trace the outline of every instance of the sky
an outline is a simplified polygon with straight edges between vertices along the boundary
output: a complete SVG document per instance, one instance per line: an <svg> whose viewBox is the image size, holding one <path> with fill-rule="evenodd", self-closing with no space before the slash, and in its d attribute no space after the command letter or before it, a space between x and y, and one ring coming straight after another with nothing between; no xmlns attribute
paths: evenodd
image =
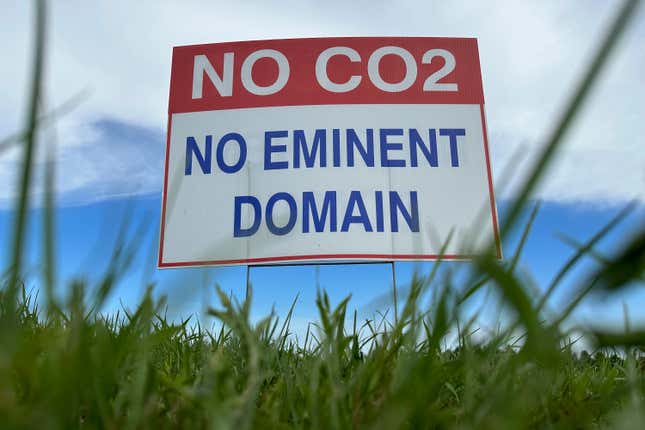
<svg viewBox="0 0 645 430"><path fill-rule="evenodd" d="M479 45L493 173L501 219L508 200L554 125L621 2L600 0L524 2L342 1L97 1L52 1L47 52L44 110L49 111L82 92L82 102L41 133L41 144L56 142L58 174L56 184L60 279L96 274L107 263L118 225L124 217L147 225L146 246L140 246L137 268L111 298L110 309L136 301L146 279L157 281L159 290L168 293L174 312L187 314L212 302L213 279L232 292L243 294L245 268L157 270L155 265L172 46L254 39L341 36L433 36L476 37ZM631 200L640 206L619 231L624 235L645 221L645 157L641 136L645 136L644 71L645 8L641 7L566 139L566 147L535 196L544 202L520 266L542 287L572 251L555 236L558 231L585 240ZM278 312L287 310L295 294L300 294L297 316L304 321L316 316L313 301L317 284L326 288L338 300L351 292L356 307L368 313L386 296L391 284L390 265L346 266L255 268L251 270L258 314L275 306ZM12 1L4 4L0 20L1 61L0 138L18 132L25 117L32 38L32 2ZM0 155L0 262L6 261L19 152L15 148ZM580 311L580 319L616 318L624 300L633 307L634 318L645 319L643 294L636 289L611 305L590 303ZM34 272L38 266L38 207L29 230L34 245L29 249ZM397 284L404 284L416 266L425 271L431 266L398 263ZM620 233L600 244L607 253L620 244ZM503 244L506 255L512 254L514 241ZM37 173L34 193L37 197L41 182ZM37 168L42 171L43 153L38 154Z"/></svg>

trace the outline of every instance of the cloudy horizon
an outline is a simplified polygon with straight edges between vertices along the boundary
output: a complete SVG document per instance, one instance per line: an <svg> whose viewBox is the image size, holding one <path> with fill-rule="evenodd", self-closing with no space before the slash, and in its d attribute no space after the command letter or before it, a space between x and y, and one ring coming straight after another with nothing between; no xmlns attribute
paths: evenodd
<svg viewBox="0 0 645 430"><path fill-rule="evenodd" d="M58 149L58 195L62 205L79 205L127 196L154 195L161 192L171 53L172 46L237 40L337 36L414 35L476 37L478 41L483 75L489 138L498 198L508 198L552 128L613 17L620 2L587 1L584 6L549 1L538 4L499 2L489 7L455 4L449 7L432 2L366 2L284 2L281 9L262 2L215 4L195 1L187 8L171 2L103 3L91 6L81 1L51 3L45 90L47 112L81 91L90 91L80 104L56 122L55 131L47 128L40 137L43 144L55 137ZM560 157L536 196L547 201L597 206L622 204L633 199L645 203L645 154L637 137L645 134L644 110L638 96L644 93L645 83L640 73L645 67L645 53L638 43L645 38L645 14L642 7L609 61L602 76L569 134ZM20 131L30 67L32 8L30 2L19 2L9 7L0 30L2 49L10 59L0 76L7 84L0 103L0 137ZM0 207L10 207L18 154L15 149L0 156ZM513 154L520 154L521 163L513 165L514 176L510 184L500 183Z"/></svg>

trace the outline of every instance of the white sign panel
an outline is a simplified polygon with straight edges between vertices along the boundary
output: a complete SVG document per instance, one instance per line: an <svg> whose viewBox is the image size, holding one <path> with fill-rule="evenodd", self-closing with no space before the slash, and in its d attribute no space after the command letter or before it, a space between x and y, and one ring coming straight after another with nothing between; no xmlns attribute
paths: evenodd
<svg viewBox="0 0 645 430"><path fill-rule="evenodd" d="M413 38L332 38L228 43L174 48L159 260L159 267L331 261L435 260L449 237L453 236L442 258L469 259L494 237L501 257L488 152L481 79L475 39Z"/></svg>

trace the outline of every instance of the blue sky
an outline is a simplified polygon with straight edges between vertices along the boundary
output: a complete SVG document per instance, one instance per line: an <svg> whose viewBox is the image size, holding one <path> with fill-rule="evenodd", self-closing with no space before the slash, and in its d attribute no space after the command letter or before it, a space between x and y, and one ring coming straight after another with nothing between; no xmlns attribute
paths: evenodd
<svg viewBox="0 0 645 430"><path fill-rule="evenodd" d="M156 269L160 198L158 194L124 199L112 199L96 203L58 208L56 212L60 292L72 279L83 279L93 286L108 267L120 228L124 222L128 225L130 239L139 224L145 226L145 234L139 239L133 267L113 291L104 308L105 313L115 311L123 305L130 307L135 305L150 282L156 283L156 294L168 296L169 314L175 319L193 314L202 315L208 306L216 305L214 285L242 299L245 292L246 268L241 266L220 268ZM388 264L260 267L251 269L251 280L254 290L253 314L256 318L268 314L273 307L279 315L284 315L295 297L299 297L295 315L302 331L305 322L316 319L315 297L318 285L326 290L334 303L352 294L352 309L357 309L361 318L371 318L377 310L391 309L392 267ZM599 206L543 202L519 264L519 270L524 279L535 282L536 289L543 290L574 250L557 237L560 232L583 243L607 223L624 206L616 205ZM598 296L586 300L571 323L601 323L621 324L623 319L623 303L627 303L632 323L645 323L645 291L640 286L610 299ZM598 251L609 256L621 246L623 239L642 225L645 218L645 209L641 204L615 231L599 244ZM39 283L41 209L32 211L29 233L30 256L28 288L37 290ZM573 287L595 266L592 258L588 258L564 281L551 302L553 309L560 309L574 291ZM432 263L416 263L400 262L396 264L397 287L404 291L415 270L426 274L432 269ZM10 231L10 211L3 209L0 213L0 229L4 232ZM463 272L469 264L464 262L445 262L444 269ZM504 242L504 252L507 257L512 256L517 244L517 238ZM502 218L508 202L501 199L498 204ZM481 305L484 293L472 301L473 308ZM0 261L6 261L7 246L0 250ZM489 300L490 310L494 308L494 300Z"/></svg>
<svg viewBox="0 0 645 430"><path fill-rule="evenodd" d="M106 309L133 302L147 279L159 282L158 291L169 294L172 313L187 314L203 308L213 297L212 283L218 281L225 289L241 294L244 289L245 268L155 270L171 47L177 45L263 38L330 36L417 35L478 37L493 167L502 222L506 202L549 131L612 16L619 2L586 0L583 4L552 1L531 4L509 1L487 2L485 7L466 2L378 1L335 2L294 1L276 2L100 2L91 6L81 1L57 2L52 8L46 87L46 108L55 107L80 90L90 90L83 103L41 134L41 142L57 140L58 254L61 279L94 275L107 264L119 223L126 214L133 225L142 220L149 228L137 255L137 267L113 294ZM561 158L535 196L544 202L520 266L543 287L572 250L553 235L560 231L584 241L631 199L641 203L636 211L615 234L600 245L607 254L619 244L621 236L644 223L645 159L641 137L645 135L644 82L641 71L645 69L645 14L642 7L568 137ZM304 321L315 317L314 300L317 281L335 300L352 293L354 305L367 314L382 304L391 284L389 265L341 266L258 268L252 270L257 315L275 306L278 313L285 312L296 293L301 295L297 316ZM29 66L31 7L27 2L13 2L0 17L0 47L4 53L0 75L4 87L0 103L0 137L14 133L21 127ZM0 155L0 263L4 264L9 243L10 218L18 154L16 150ZM644 320L645 295L636 289L616 299L588 303L578 312L581 320L622 320L622 301L626 302L634 319ZM500 176L509 159L518 151L523 155L509 184L501 191ZM397 263L398 284L404 285L416 265ZM38 237L38 208L34 210L30 234L32 241ZM30 242L31 266L34 271L38 260L38 244ZM513 240L503 244L506 255L512 254Z"/></svg>

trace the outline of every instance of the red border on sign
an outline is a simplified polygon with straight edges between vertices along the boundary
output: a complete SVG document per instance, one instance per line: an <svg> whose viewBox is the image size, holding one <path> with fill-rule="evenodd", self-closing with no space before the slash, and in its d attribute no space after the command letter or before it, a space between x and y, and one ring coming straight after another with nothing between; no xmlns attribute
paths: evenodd
<svg viewBox="0 0 645 430"><path fill-rule="evenodd" d="M167 268L209 266L275 264L303 261L325 261L354 262L374 260L376 262L423 260L431 261L436 260L471 260L475 255L447 254L443 255L433 254L317 254L253 258L247 259L212 260L163 263L164 236L167 192L171 126L171 114L169 114L164 177L164 184L162 200L162 214L160 236L160 244L158 264L158 268ZM502 250L499 232L489 151L484 108L484 104L479 104L481 118L489 193L489 197L493 231L496 249L497 258L502 259Z"/></svg>
<svg viewBox="0 0 645 430"><path fill-rule="evenodd" d="M497 217L497 210L495 202L494 190L488 143L487 131L485 118L484 105L480 103L480 110L484 144L487 173L489 190L489 197L491 209L491 214L497 258L502 260L502 250Z"/></svg>
<svg viewBox="0 0 645 430"><path fill-rule="evenodd" d="M167 132L167 136L165 160L164 175L164 180L162 200L162 211L160 231L160 245L158 257L158 268L167 267L163 262L163 251L165 228L166 211L167 189L168 179L169 157L170 150L171 120L171 113L168 117Z"/></svg>

